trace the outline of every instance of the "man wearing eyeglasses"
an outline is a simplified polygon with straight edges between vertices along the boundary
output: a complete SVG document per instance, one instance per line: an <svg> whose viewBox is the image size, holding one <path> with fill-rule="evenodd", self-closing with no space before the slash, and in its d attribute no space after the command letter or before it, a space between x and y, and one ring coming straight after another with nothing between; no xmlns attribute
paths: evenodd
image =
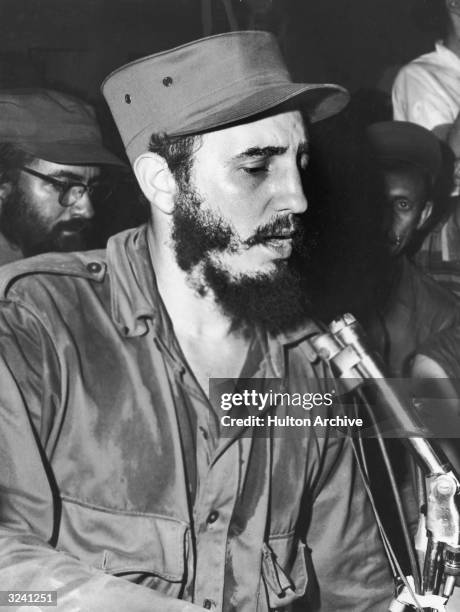
<svg viewBox="0 0 460 612"><path fill-rule="evenodd" d="M110 195L110 183L102 178L101 171L104 166L123 166L122 162L102 146L100 131L90 106L71 96L48 90L13 90L0 92L0 265L25 257L51 251L73 251L85 249L94 214L94 205Z"/></svg>

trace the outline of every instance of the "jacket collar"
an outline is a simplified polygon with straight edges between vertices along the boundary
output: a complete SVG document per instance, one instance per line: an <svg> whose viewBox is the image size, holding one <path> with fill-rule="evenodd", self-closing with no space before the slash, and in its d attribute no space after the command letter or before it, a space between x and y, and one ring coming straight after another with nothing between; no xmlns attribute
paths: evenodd
<svg viewBox="0 0 460 612"><path fill-rule="evenodd" d="M159 314L159 296L147 241L147 224L137 228L125 231L110 238L107 245L107 263L111 286L111 303L112 317L120 332L128 337L136 337L146 333L149 321L158 322Z"/></svg>
<svg viewBox="0 0 460 612"><path fill-rule="evenodd" d="M112 317L120 332L128 337L140 336L146 333L151 322L159 335L172 327L161 300L157 287L148 244L148 224L137 228L125 231L109 239L107 247L107 261L108 271L111 281L111 299ZM294 346L322 331L318 324L308 318L304 323L297 328L286 333L277 334L269 338L269 346L273 349L275 344L282 347ZM307 348L307 355L310 361L316 360L317 356L314 351ZM274 363L274 369L278 371L282 360L280 350L274 352L270 351L272 355L280 353L280 363Z"/></svg>

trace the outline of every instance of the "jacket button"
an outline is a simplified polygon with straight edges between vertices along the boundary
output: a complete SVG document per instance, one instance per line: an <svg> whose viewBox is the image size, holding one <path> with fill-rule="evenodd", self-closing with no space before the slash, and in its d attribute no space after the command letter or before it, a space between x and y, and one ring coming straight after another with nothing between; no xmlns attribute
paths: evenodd
<svg viewBox="0 0 460 612"><path fill-rule="evenodd" d="M89 262L86 267L89 273L90 272L92 274L96 274L101 272L102 268L102 266L100 263L96 262Z"/></svg>
<svg viewBox="0 0 460 612"><path fill-rule="evenodd" d="M210 524L216 522L219 516L219 514L217 511L213 511L208 515L207 519L207 523Z"/></svg>

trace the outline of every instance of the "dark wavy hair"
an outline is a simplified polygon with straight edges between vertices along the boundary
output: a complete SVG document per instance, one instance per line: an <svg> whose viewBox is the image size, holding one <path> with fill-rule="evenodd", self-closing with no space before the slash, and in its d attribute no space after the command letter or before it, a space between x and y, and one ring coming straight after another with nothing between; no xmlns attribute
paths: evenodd
<svg viewBox="0 0 460 612"><path fill-rule="evenodd" d="M15 145L11 143L0 143L0 184L11 183L16 184L21 167L32 161L34 157L24 152Z"/></svg>
<svg viewBox="0 0 460 612"><path fill-rule="evenodd" d="M149 145L149 151L157 154L164 158L175 178L179 184L188 184L193 161L193 155L201 144L201 135L177 136L169 136L163 133L159 134L152 134Z"/></svg>

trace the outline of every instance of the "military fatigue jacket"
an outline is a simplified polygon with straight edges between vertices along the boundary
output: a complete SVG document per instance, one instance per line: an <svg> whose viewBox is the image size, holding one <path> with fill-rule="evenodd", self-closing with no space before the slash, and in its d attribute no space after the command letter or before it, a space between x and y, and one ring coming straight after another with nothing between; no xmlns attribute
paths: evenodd
<svg viewBox="0 0 460 612"><path fill-rule="evenodd" d="M244 612L290 610L295 599L301 602L296 609L335 612L384 612L392 595L390 581L379 537L348 441L327 430L320 436L310 427L299 435L256 435L251 428L237 427L224 437L214 436L208 401L184 361L155 285L145 226L111 238L106 251L41 256L6 267L0 275L0 584L2 589L58 590L58 611L182 612L203 609ZM260 373L282 379L290 392L322 391L323 366L318 365L307 338L317 329L311 322L291 337L269 337L260 356ZM187 427L181 397L194 415L193 423ZM196 485L192 496L189 475L194 471ZM290 409L280 406L279 416L286 416Z"/></svg>

